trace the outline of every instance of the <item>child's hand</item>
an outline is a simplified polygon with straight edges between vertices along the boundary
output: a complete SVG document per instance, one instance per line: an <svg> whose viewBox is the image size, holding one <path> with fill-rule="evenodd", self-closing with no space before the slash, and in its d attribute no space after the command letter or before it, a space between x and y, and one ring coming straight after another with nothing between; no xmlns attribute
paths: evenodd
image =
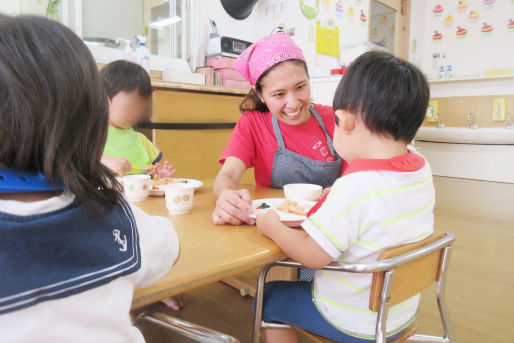
<svg viewBox="0 0 514 343"><path fill-rule="evenodd" d="M173 177L173 176L176 171L171 164L167 161L166 160L162 166L158 163L157 163L155 168L154 175L158 175L160 177L165 178L169 178Z"/></svg>
<svg viewBox="0 0 514 343"><path fill-rule="evenodd" d="M103 155L101 158L101 163L108 167L111 171L120 176L124 176L124 174L132 169L131 163L126 159L122 157L116 156L107 156Z"/></svg>
<svg viewBox="0 0 514 343"><path fill-rule="evenodd" d="M269 237L273 230L273 227L281 223L278 213L274 210L271 209L263 213L258 214L257 213L256 224L262 234L268 237Z"/></svg>
<svg viewBox="0 0 514 343"><path fill-rule="evenodd" d="M162 304L163 303L170 308L176 311L177 311L184 307L185 305L185 296L183 295L179 295L177 296L171 297L161 300Z"/></svg>

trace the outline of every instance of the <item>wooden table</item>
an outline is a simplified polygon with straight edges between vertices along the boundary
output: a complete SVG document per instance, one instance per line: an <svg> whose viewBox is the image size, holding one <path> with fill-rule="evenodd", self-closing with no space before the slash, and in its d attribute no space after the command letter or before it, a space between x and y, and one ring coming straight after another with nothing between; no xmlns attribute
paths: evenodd
<svg viewBox="0 0 514 343"><path fill-rule="evenodd" d="M195 194L193 208L190 213L182 215L169 215L165 205L165 197L151 197L145 201L134 204L149 214L168 217L173 224L178 235L180 244L180 253L178 261L160 281L149 287L135 291L132 305L134 309L159 301L167 297L182 293L276 261L285 258L283 252L270 240L260 234L255 226L217 226L212 223L211 214L214 208L215 202L212 193L212 180L208 180ZM251 192L254 199L276 197L283 197L283 190L258 187L251 185L241 185Z"/></svg>

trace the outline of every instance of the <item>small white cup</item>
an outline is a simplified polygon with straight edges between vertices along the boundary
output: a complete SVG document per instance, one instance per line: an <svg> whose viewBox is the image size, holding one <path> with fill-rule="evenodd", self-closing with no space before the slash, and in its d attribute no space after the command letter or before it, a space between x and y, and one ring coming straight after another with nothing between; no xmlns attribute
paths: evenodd
<svg viewBox="0 0 514 343"><path fill-rule="evenodd" d="M122 178L123 182L124 193L128 201L142 201L148 198L149 190L150 176L148 175L127 175Z"/></svg>
<svg viewBox="0 0 514 343"><path fill-rule="evenodd" d="M191 209L193 205L194 191L194 186L187 184L175 183L177 184L168 184L164 186L165 194L166 206L171 214L184 214L188 213Z"/></svg>
<svg viewBox="0 0 514 343"><path fill-rule="evenodd" d="M284 188L284 194L287 199L294 200L303 200L316 201L320 198L323 188L320 186L315 184L299 183L295 183L293 184L288 184L284 185L283 190Z"/></svg>

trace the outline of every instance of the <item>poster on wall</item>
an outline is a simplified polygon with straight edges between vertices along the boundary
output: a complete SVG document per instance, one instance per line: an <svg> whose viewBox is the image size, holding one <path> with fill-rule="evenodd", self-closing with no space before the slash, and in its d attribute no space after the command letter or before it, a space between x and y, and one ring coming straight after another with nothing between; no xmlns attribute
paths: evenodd
<svg viewBox="0 0 514 343"><path fill-rule="evenodd" d="M426 33L430 42L429 49L426 53L432 61L432 67L427 76L433 79L458 78L510 75L514 74L514 61L510 47L514 46L514 0L456 0L450 1L430 0L426 9L427 27Z"/></svg>

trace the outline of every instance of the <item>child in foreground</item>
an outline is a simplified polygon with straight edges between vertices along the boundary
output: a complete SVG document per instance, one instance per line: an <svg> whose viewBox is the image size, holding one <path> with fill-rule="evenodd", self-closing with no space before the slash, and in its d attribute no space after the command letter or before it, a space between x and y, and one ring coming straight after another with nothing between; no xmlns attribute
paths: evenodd
<svg viewBox="0 0 514 343"><path fill-rule="evenodd" d="M129 314L135 287L146 287L156 282L169 271L179 253L178 238L168 218L149 216L136 207L128 204L118 190L119 185L111 172L100 163L107 132L109 103L93 57L80 38L63 25L45 18L29 16L9 17L0 15L0 158L0 342L135 342L141 343L145 341L138 329L132 326Z"/></svg>
<svg viewBox="0 0 514 343"><path fill-rule="evenodd" d="M158 163L162 160L162 154L148 138L139 132L135 131L132 127L148 116L150 108L152 92L153 91L149 75L142 67L137 64L123 60L117 60L103 67L100 73L109 98L109 125L107 138L101 162L117 174L121 176L128 174L138 174L143 171L162 177L172 177L175 171L167 160L162 166Z"/></svg>
<svg viewBox="0 0 514 343"><path fill-rule="evenodd" d="M262 233L272 239L289 257L307 267L317 269L334 262L342 261L359 263L375 261L383 249L421 240L433 233L433 209L435 196L430 169L426 160L409 145L423 121L429 98L429 88L423 75L414 65L383 52L369 52L360 56L352 63L339 84L334 99L335 120L334 143L336 151L349 165L340 178L336 180L331 190L310 212L307 220L302 223L303 230L292 230L281 223L276 212L271 210L257 216L257 225ZM294 282L280 281L267 283L264 290L263 321L287 323L339 342L374 342L377 313L368 309L372 275L317 270L313 282ZM414 320L419 302L419 294L389 309L387 325L387 337L395 337ZM266 342L296 342L295 330L266 329L262 331Z"/></svg>

